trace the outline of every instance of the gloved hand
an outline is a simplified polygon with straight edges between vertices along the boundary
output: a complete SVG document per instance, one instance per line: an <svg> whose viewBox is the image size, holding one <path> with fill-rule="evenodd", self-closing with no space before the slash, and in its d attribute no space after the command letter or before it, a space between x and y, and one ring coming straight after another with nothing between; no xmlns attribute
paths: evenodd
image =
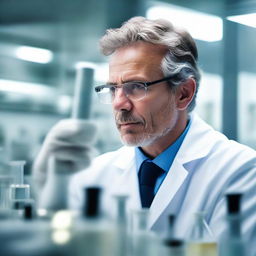
<svg viewBox="0 0 256 256"><path fill-rule="evenodd" d="M69 119L65 119L60 121L50 130L34 163L32 172L33 174L33 179L35 183L39 189L43 187L46 181L47 177L47 168L49 157L53 155L61 164L61 168L57 172L69 173L73 173L80 170L84 169L89 166L93 153L92 143L94 143L96 136L96 126L94 122L87 120Z"/></svg>

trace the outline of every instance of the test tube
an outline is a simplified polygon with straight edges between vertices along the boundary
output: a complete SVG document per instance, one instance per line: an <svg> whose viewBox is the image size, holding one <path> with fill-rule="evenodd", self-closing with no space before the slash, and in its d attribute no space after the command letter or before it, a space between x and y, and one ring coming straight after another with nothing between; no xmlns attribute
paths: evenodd
<svg viewBox="0 0 256 256"><path fill-rule="evenodd" d="M72 113L72 118L79 119L88 119L90 114L91 100L92 89L94 73L94 69L92 67L81 66L77 67L76 75L75 88Z"/></svg>

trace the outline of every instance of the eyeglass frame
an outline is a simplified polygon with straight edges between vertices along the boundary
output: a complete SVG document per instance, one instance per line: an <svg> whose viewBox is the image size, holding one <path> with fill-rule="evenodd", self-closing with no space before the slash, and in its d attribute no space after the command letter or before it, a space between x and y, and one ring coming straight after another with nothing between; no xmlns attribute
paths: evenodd
<svg viewBox="0 0 256 256"><path fill-rule="evenodd" d="M176 74L177 75L172 75L165 77L164 78L149 82L139 81L131 81L132 84L132 82L135 83L140 83L144 84L145 89L152 85L156 84L161 82L168 81L171 79L172 79L178 75ZM109 84L104 84L106 85L100 85L95 87L94 89L97 94L99 93L101 89L114 87L115 89L118 88L122 88L122 86L113 85ZM144 97L140 99L138 99L138 101L144 98ZM126 83L122 83L124 84L128 83L127 81ZM127 95L125 96L129 98ZM145 92L147 91L146 89ZM111 104L110 102L109 104Z"/></svg>

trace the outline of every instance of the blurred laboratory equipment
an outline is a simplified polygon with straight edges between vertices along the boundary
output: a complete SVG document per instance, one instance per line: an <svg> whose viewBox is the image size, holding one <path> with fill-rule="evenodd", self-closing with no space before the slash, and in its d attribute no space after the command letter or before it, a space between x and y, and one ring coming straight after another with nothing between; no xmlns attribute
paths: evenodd
<svg viewBox="0 0 256 256"><path fill-rule="evenodd" d="M17 132L15 136L12 139L10 143L10 156L11 160L21 160L21 159L26 161L30 160L31 162L31 141L28 130L25 129L27 128L21 127L20 127Z"/></svg>
<svg viewBox="0 0 256 256"><path fill-rule="evenodd" d="M25 203L31 200L30 195L30 184L24 184L24 169L25 161L13 161L9 162L6 156L3 151L1 151L0 168L0 210L2 218L5 214L7 218L10 214L23 214L24 207Z"/></svg>
<svg viewBox="0 0 256 256"><path fill-rule="evenodd" d="M11 169L11 173L12 173L14 178L13 183L16 184L23 184L24 182L24 177L25 173L24 172L24 167L26 163L25 161L11 161L10 164Z"/></svg>
<svg viewBox="0 0 256 256"><path fill-rule="evenodd" d="M26 203L34 201L30 198L30 185L28 184L24 184L24 167L26 162L24 161L11 161L9 165L10 165L10 172L13 178L12 184L10 186L10 196L11 206L13 210L17 210L13 214L23 215L24 209Z"/></svg>
<svg viewBox="0 0 256 256"><path fill-rule="evenodd" d="M164 243L164 251L163 255L168 256L186 256L186 245L184 240L180 239L172 239L168 240L165 240Z"/></svg>
<svg viewBox="0 0 256 256"><path fill-rule="evenodd" d="M115 226L116 232L115 236L116 238L116 242L115 240L116 246L116 250L115 255L118 256L129 256L131 252L130 251L131 246L130 241L130 235L131 230L129 227L129 222L127 214L127 210L126 208L128 197L127 195L116 195L115 194L114 199L116 202L117 213L116 220L116 228Z"/></svg>
<svg viewBox="0 0 256 256"><path fill-rule="evenodd" d="M231 193L226 195L227 209L226 219L227 231L221 238L220 241L220 256L243 256L248 255L245 250L245 245L244 240L242 236L241 229L242 225L241 202L242 194L240 193Z"/></svg>
<svg viewBox="0 0 256 256"><path fill-rule="evenodd" d="M185 241L175 236L175 216L174 214L170 214L168 217L168 226L167 231L165 235L162 239L161 246L161 255L167 256L171 255L176 256L185 256L186 254L186 250Z"/></svg>
<svg viewBox="0 0 256 256"><path fill-rule="evenodd" d="M205 220L205 213L203 212L196 212L194 215L194 221L187 243L187 256L218 256L218 252L217 243L212 232L209 227Z"/></svg>
<svg viewBox="0 0 256 256"><path fill-rule="evenodd" d="M5 148L6 144L5 146L6 142L6 136L4 127L0 124L0 148Z"/></svg>
<svg viewBox="0 0 256 256"><path fill-rule="evenodd" d="M115 231L113 223L105 216L101 213L100 206L100 200L102 189L99 187L89 187L84 190L85 195L84 198L84 206L82 212L82 216L79 218L77 218L74 228L74 244L77 251L77 255L100 256L100 255L111 256L115 255L116 248L115 241Z"/></svg>
<svg viewBox="0 0 256 256"><path fill-rule="evenodd" d="M24 165L24 175L25 181L26 183L30 183L29 176L31 175L32 157L33 145L31 142L31 136L29 133L28 129L24 128L26 127L20 126L22 127L19 127L14 135L10 140L7 147L8 147L9 155L10 160L15 161L19 161L21 160L26 162L26 165Z"/></svg>
<svg viewBox="0 0 256 256"><path fill-rule="evenodd" d="M65 250L58 245L53 242L52 237L52 229L49 220L44 219L40 219L34 212L34 208L33 204L27 203L24 208L24 216L18 216L10 215L8 219L0 220L0 227L1 255L10 256L33 256L64 255Z"/></svg>
<svg viewBox="0 0 256 256"><path fill-rule="evenodd" d="M10 166L6 157L6 155L2 148L1 150L0 148L0 216L1 218L6 215L8 216L10 209L11 205L10 200L10 185L13 184L14 177L10 171Z"/></svg>
<svg viewBox="0 0 256 256"><path fill-rule="evenodd" d="M167 238L167 239L171 239L175 238L175 216L174 214L170 214L168 217L168 221L167 236L166 234Z"/></svg>
<svg viewBox="0 0 256 256"><path fill-rule="evenodd" d="M135 256L147 255L148 256L159 255L160 249L160 240L158 236L151 231L150 232L148 224L149 218L149 216L150 212L148 208L141 208L143 209L133 211L132 220L133 229L132 234L132 255Z"/></svg>
<svg viewBox="0 0 256 256"><path fill-rule="evenodd" d="M35 206L34 201L30 197L30 187L28 184L24 184L24 167L25 161L13 161L9 162L2 154L0 165L0 233L1 255L9 256L14 255L24 256L33 255L37 256L50 255L51 247L52 242L48 239L50 231L48 222L43 222L39 220L34 220L34 208Z"/></svg>
<svg viewBox="0 0 256 256"><path fill-rule="evenodd" d="M78 256L82 255L95 256L192 256L202 256L200 255L215 256L252 256L244 253L244 247L243 240L241 236L241 225L240 202L241 194L231 194L227 195L228 208L227 218L228 232L220 239L220 254L217 253L217 246L212 233L204 218L204 213L200 212L195 213L195 220L190 235L187 240L180 239L176 235L175 216L171 213L168 217L169 226L165 235L161 236L150 230L148 224L150 209L138 209L131 212L127 212L126 206L128 198L126 195L115 195L113 198L115 201L117 211L116 216L111 218L105 215L101 210L102 199L104 190L98 186L84 188L84 203L80 212L74 212L67 210L55 211L51 214L43 213L41 209L36 209L36 205L33 200L28 200L24 202L22 214L12 214L10 210L8 215L0 216L0 231L1 253L6 256L48 256L55 255L66 256L71 255ZM129 221L132 217L132 228Z"/></svg>

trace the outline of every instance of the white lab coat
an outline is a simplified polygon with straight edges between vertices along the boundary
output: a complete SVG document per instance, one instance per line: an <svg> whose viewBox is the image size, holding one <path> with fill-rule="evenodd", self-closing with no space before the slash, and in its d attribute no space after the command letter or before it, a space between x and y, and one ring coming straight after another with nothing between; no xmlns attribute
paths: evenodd
<svg viewBox="0 0 256 256"><path fill-rule="evenodd" d="M243 201L244 224L243 228L246 236L252 238L252 229L256 222L256 152L249 148L234 141L229 140L222 134L214 130L195 114L191 116L192 121L191 126L181 146L165 179L159 189L152 203L151 208L150 227L157 232L161 232L167 227L167 217L170 213L174 213L177 217L176 224L176 234L181 237L186 237L189 230L193 217L193 213L197 211L206 211L206 220L216 235L218 237L225 227L223 224L226 208L225 193L229 191L240 191L244 192ZM80 172L74 176L70 185L70 203L71 207L76 209L80 208L83 203L83 188L92 185L101 185L104 189L102 204L103 208L106 212L111 213L115 210L113 199L114 194L124 193L129 195L128 209L141 208L137 174L135 162L135 151L133 147L123 147L116 151L104 154L96 158L89 169Z"/></svg>

